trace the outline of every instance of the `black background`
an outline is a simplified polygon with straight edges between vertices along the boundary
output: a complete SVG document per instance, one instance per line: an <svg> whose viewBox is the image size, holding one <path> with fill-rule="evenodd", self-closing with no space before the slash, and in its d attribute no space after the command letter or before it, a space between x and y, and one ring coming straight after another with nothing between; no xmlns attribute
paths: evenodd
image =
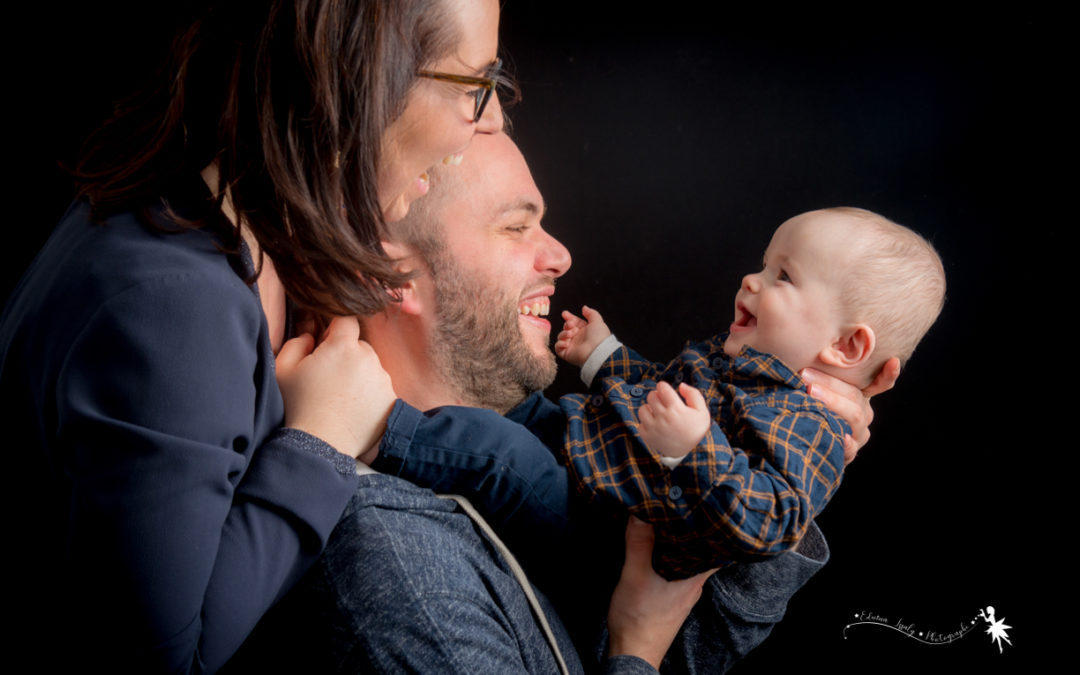
<svg viewBox="0 0 1080 675"><path fill-rule="evenodd" d="M501 43L525 96L511 112L514 134L549 205L545 226L573 252L574 266L558 286L552 312L586 303L599 308L622 339L658 361L673 356L686 338L706 336L729 324L740 277L757 267L773 229L793 214L824 206L856 205L880 212L930 237L944 259L949 286L946 309L901 377L896 390L875 399L874 438L847 472L843 487L819 520L832 548L832 561L790 604L788 617L737 672L750 673L817 665L834 672L969 668L1006 673L1036 658L1054 621L1033 605L1052 573L1034 574L1038 561L1061 558L1054 493L1075 442L1047 442L1046 426L1069 408L1046 400L1059 374L1030 357L1067 348L1072 340L1053 337L1038 305L1047 295L1049 268L1071 264L1060 230L1072 217L1047 213L1057 183L1050 171L1066 148L1056 124L1059 43L1051 37L1056 19L1038 14L946 17L888 5L869 15L792 14L779 9L753 16L683 3L641 11L613 2L574 3L510 1L502 16ZM70 184L57 167L108 108L108 101L147 76L159 58L174 8L128 3L51 5L18 16L8 33L24 32L8 45L9 224L0 279L0 298L8 291L70 200ZM953 644L929 646L880 627L843 628L864 611L926 631L951 633L989 604L1011 625L1012 644L999 656L978 622L973 633ZM577 390L573 368L562 369L554 393Z"/></svg>
<svg viewBox="0 0 1080 675"><path fill-rule="evenodd" d="M1046 173L1061 145L1042 102L1056 86L1046 17L838 16L777 14L745 18L722 10L634 13L618 3L596 3L584 14L569 3L511 4L504 13L502 40L515 63L525 98L512 113L513 131L550 206L545 226L571 249L575 264L558 287L553 308L598 307L620 338L659 361L675 356L684 339L712 334L730 323L740 276L759 268L762 253L779 222L808 209L844 204L876 210L925 234L943 255L949 285L945 310L900 378L896 390L876 399L872 440L846 474L842 488L818 521L832 546L832 561L790 604L788 617L738 671L750 674L819 665L823 672L941 671L959 667L1003 673L1031 663L1052 623L1047 613L1030 611L1044 579L1033 577L1037 561L1047 558L1053 487L1038 448L1047 422L1041 407L1056 375L1018 350L1070 343L1039 343L1051 263L1042 263L1062 226L1045 215ZM989 604L1013 627L1003 655L991 646L983 623L954 644L927 645L877 626L844 629L862 611L927 632L952 633ZM556 393L579 389L573 367L561 371Z"/></svg>

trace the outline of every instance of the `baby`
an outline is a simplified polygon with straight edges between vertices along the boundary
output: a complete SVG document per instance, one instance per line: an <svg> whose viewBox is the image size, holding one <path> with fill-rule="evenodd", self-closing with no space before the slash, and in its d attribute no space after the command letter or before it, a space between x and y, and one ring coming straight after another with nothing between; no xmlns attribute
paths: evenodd
<svg viewBox="0 0 1080 675"><path fill-rule="evenodd" d="M555 466L550 453L523 427L486 410L448 407L424 413L438 448L414 441L411 448L396 451L384 443L376 468L443 491L463 492L499 527L538 538L567 525L569 484L584 500L628 512L655 525L654 567L666 578L682 578L738 560L766 557L794 548L837 487L843 473L846 424L810 395L797 371L810 366L863 389L891 356L905 362L942 308L945 284L942 263L933 249L919 234L861 208L833 208L798 215L779 227L766 251L763 270L746 276L735 299L735 316L728 333L690 344L668 365L648 362L616 341L598 312L583 307L584 320L565 311L565 325L556 342L556 354L581 368L591 395L567 395L560 400L563 416L525 411L520 421L540 438L548 437L553 418L566 427L560 454L565 469ZM464 433L483 424L486 434Z"/></svg>
<svg viewBox="0 0 1080 675"><path fill-rule="evenodd" d="M590 498L617 504L658 527L654 566L667 578L683 577L708 569L727 559L776 554L794 547L838 486L843 471L846 425L811 396L797 372L810 366L861 388L867 386L886 361L894 356L905 362L939 313L944 299L944 274L938 254L918 234L861 208L833 208L801 214L779 226L765 254L763 270L746 276L735 298L735 316L727 334L690 344L667 366L646 361L617 342L597 311L583 307L584 320L564 311L565 326L556 343L556 354L580 368L593 396L571 395L560 400L568 421L563 458L575 484Z"/></svg>

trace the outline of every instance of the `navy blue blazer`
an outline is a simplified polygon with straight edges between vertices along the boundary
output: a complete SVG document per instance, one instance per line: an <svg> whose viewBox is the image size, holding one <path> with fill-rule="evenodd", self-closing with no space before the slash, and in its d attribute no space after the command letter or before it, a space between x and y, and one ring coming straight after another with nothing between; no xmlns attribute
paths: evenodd
<svg viewBox="0 0 1080 675"><path fill-rule="evenodd" d="M17 565L16 603L23 649L45 649L33 660L102 663L111 671L215 671L232 655L265 611L302 575L322 549L357 485L354 461L309 434L282 428L284 405L276 382L267 324L254 286L244 283L252 264L246 250L225 254L222 240L205 228L163 233L129 212L94 225L85 202L71 207L9 301L0 324L0 400L12 474L20 483L10 538ZM194 204L206 203L205 188L188 185Z"/></svg>

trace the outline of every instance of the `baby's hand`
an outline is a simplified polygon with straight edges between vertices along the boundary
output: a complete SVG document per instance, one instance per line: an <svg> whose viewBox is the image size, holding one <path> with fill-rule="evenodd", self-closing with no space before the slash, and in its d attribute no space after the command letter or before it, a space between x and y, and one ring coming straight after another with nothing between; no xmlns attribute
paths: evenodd
<svg viewBox="0 0 1080 675"><path fill-rule="evenodd" d="M656 389L647 396L647 402L639 410L639 436L648 449L667 457L681 457L687 454L703 439L711 424L710 414L702 392L684 383L680 384L678 394L667 382L659 382Z"/></svg>
<svg viewBox="0 0 1080 675"><path fill-rule="evenodd" d="M320 344L316 347L313 335L305 334L286 342L276 359L276 374L285 404L285 426L305 431L325 441L341 453L357 457L377 443L384 430L386 420L396 398L390 379L370 345L359 340L359 325L355 317L339 317L331 321Z"/></svg>
<svg viewBox="0 0 1080 675"><path fill-rule="evenodd" d="M612 333L604 322L599 312L583 305L582 312L585 318L580 318L568 311L563 311L564 327L557 337L555 348L556 354L568 362L580 368L595 348Z"/></svg>

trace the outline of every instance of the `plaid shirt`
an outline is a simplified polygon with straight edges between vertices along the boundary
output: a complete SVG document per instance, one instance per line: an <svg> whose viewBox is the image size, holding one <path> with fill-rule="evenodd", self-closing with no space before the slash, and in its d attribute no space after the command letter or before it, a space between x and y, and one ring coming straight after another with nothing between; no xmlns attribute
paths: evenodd
<svg viewBox="0 0 1080 675"><path fill-rule="evenodd" d="M564 461L579 490L589 499L614 504L657 527L653 566L666 578L681 578L727 564L736 559L754 559L778 554L794 547L840 483L844 464L843 439L850 428L809 395L802 380L777 358L746 347L734 358L722 352L726 333L699 343L688 343L680 355L667 366L646 361L630 349L621 346L603 364L594 379L590 395L566 395L559 401L567 416ZM695 385L704 394L714 422L703 440L676 468L668 471L638 438L637 411L658 380Z"/></svg>

